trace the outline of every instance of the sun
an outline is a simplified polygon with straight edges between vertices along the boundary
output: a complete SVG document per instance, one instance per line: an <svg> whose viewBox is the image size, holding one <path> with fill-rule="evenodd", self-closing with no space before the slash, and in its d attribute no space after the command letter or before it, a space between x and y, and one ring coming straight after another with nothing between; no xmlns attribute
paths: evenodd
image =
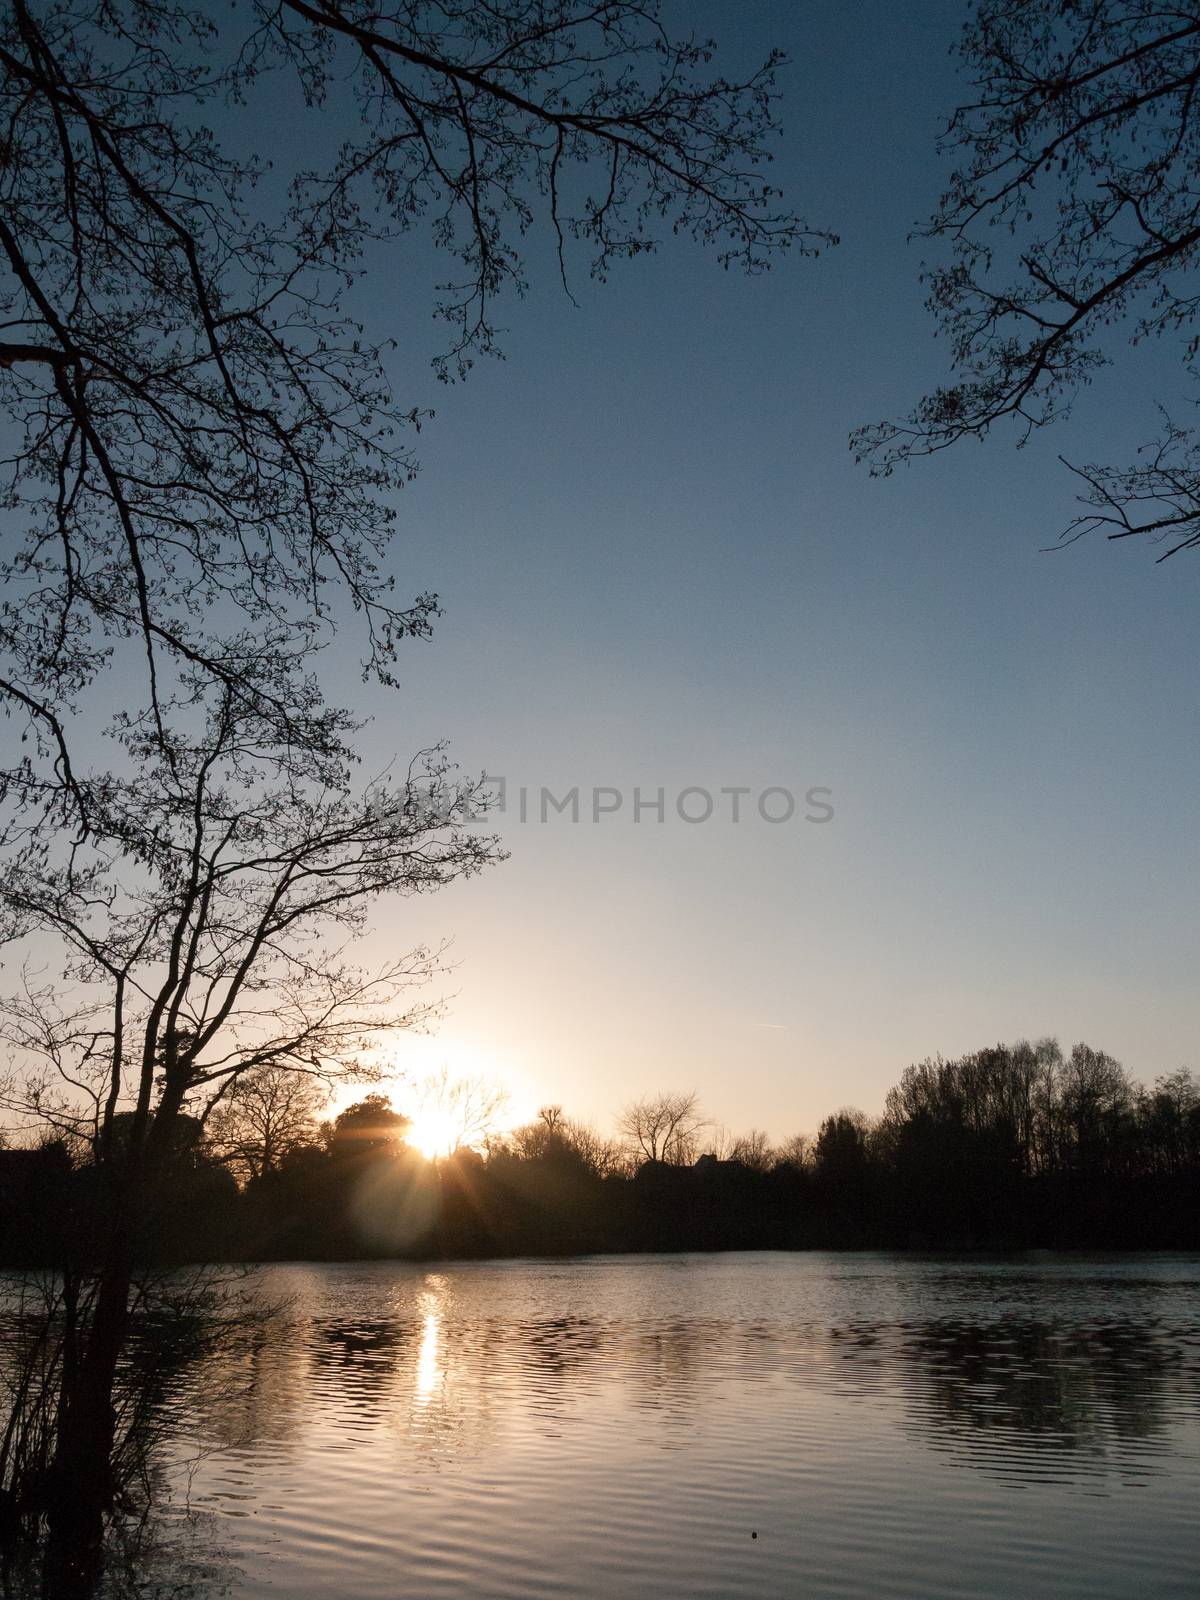
<svg viewBox="0 0 1200 1600"><path fill-rule="evenodd" d="M442 1109L431 1105L417 1111L404 1135L405 1142L418 1151L429 1160L441 1159L451 1154L460 1142L460 1127L458 1121Z"/></svg>
<svg viewBox="0 0 1200 1600"><path fill-rule="evenodd" d="M371 1080L371 1091L388 1097L394 1109L409 1120L400 1138L406 1147L432 1161L443 1159L464 1144L476 1150L485 1143L485 1136L506 1134L511 1128L531 1120L539 1100L519 1065L473 1041L456 1041L440 1037L404 1039L394 1053L372 1060L378 1074ZM364 1098L362 1083L342 1084L333 1101L331 1115ZM493 1089L501 1091L496 1097L488 1093Z"/></svg>

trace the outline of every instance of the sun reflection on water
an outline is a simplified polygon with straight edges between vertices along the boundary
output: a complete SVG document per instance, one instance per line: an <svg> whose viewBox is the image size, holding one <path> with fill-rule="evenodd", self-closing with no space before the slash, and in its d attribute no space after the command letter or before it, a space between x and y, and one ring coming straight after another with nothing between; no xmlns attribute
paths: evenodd
<svg viewBox="0 0 1200 1600"><path fill-rule="evenodd" d="M418 1404L427 1404L442 1380L443 1371L439 1357L442 1325L444 1313L444 1295L445 1279L433 1273L426 1279L429 1289L421 1295L419 1303L422 1315L422 1332L415 1373L415 1395Z"/></svg>

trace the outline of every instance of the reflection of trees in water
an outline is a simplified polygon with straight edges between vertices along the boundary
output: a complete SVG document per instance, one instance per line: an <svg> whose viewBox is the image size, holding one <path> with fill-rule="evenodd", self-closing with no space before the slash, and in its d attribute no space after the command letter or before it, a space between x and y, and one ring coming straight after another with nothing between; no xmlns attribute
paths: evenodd
<svg viewBox="0 0 1200 1600"><path fill-rule="evenodd" d="M210 1521L190 1507L185 1518L171 1505L172 1493L196 1461L196 1418L220 1398L209 1384L214 1356L228 1356L236 1346L245 1358L251 1330L261 1333L260 1319L244 1313L236 1293L241 1274L199 1268L193 1272L148 1273L138 1282L134 1313L111 1393L116 1423L112 1470L117 1489L116 1511L107 1530L104 1568L83 1574L85 1591L99 1600L192 1600L229 1593L230 1568ZM23 1356L50 1363L63 1360L63 1278L49 1275L0 1281L0 1418L4 1419L25 1375ZM55 1600L66 1591L41 1539L20 1539L0 1547L0 1596L5 1600ZM246 1414L244 1393L238 1400L239 1419Z"/></svg>
<svg viewBox="0 0 1200 1600"><path fill-rule="evenodd" d="M234 1332L217 1341L176 1399L182 1427L195 1435L200 1450L227 1449L267 1443L282 1443L299 1436L311 1415L311 1383L312 1353L304 1324L282 1312L243 1332Z"/></svg>
<svg viewBox="0 0 1200 1600"><path fill-rule="evenodd" d="M314 1331L313 1342L315 1368L319 1374L324 1368L351 1374L368 1386L375 1382L384 1380L394 1371L410 1333L404 1324L393 1318L367 1318L327 1324Z"/></svg>
<svg viewBox="0 0 1200 1600"><path fill-rule="evenodd" d="M406 1457L428 1466L480 1455L506 1422L523 1429L563 1423L574 1413L587 1413L602 1394L614 1415L645 1414L661 1447L684 1442L697 1413L711 1404L716 1389L728 1379L743 1383L777 1370L782 1359L795 1366L795 1331L719 1318L623 1319L568 1314L511 1320L503 1315L465 1314L453 1299L451 1281L430 1273L418 1292L389 1314L332 1317L294 1306L256 1328L251 1336L228 1339L214 1348L188 1384L187 1425L202 1452L288 1442L305 1433L391 1429L404 1440ZM804 1368L816 1367L816 1331L809 1330Z"/></svg>
<svg viewBox="0 0 1200 1600"><path fill-rule="evenodd" d="M687 1442L699 1413L707 1414L724 1384L753 1382L791 1361L795 1332L762 1322L743 1323L725 1318L694 1316L658 1320L642 1318L627 1320L564 1316L523 1323L520 1332L526 1398L543 1411L563 1415L577 1408L588 1409L603 1391L611 1392L610 1411L616 1417L620 1401L646 1420L657 1448L678 1448Z"/></svg>
<svg viewBox="0 0 1200 1600"><path fill-rule="evenodd" d="M1078 1288L1021 1274L951 1280L890 1297L873 1280L850 1300L750 1299L743 1312L736 1295L602 1290L574 1278L410 1269L296 1269L264 1276L260 1315L227 1321L210 1339L179 1338L165 1367L165 1327L147 1328L146 1348L155 1354L156 1403L176 1434L164 1461L177 1497L155 1522L177 1549L177 1570L191 1561L180 1521L185 1485L193 1512L215 1511L212 1528L287 1493L326 1448L349 1452L336 1472L418 1484L446 1468L504 1460L511 1447L543 1449L545 1441L572 1436L597 1457L607 1448L651 1456L695 1448L706 1459L758 1448L758 1429L768 1459L797 1460L810 1445L818 1463L823 1442L892 1457L892 1471L908 1470L912 1440L955 1469L969 1466L1009 1485L1059 1483L1095 1491L1172 1470L1180 1422L1200 1414L1200 1337L1188 1321L1195 1287L1090 1278Z"/></svg>
<svg viewBox="0 0 1200 1600"><path fill-rule="evenodd" d="M243 1591L244 1577L223 1541L217 1519L192 1509L186 1519L151 1518L130 1524L118 1520L110 1532L108 1559L94 1600L227 1600ZM34 1545L9 1552L0 1567L0 1600L47 1600L43 1551ZM51 1589L49 1600L58 1600Z"/></svg>
<svg viewBox="0 0 1200 1600"><path fill-rule="evenodd" d="M321 1407L357 1427L385 1422L395 1412L398 1377L420 1332L412 1320L389 1317L369 1317L314 1323L306 1333L311 1355L310 1381L313 1400Z"/></svg>
<svg viewBox="0 0 1200 1600"><path fill-rule="evenodd" d="M992 1326L949 1321L897 1329L888 1352L904 1396L906 1422L929 1448L950 1454L956 1462L1015 1479L1063 1482L1106 1475L1143 1476L1158 1473L1172 1450L1171 1425L1181 1400L1195 1408L1200 1390L1194 1352L1149 1322L1085 1326L1051 1322L1008 1321Z"/></svg>
<svg viewBox="0 0 1200 1600"><path fill-rule="evenodd" d="M189 1380L204 1447L281 1444L300 1436L394 1438L397 1464L432 1470L487 1455L506 1432L550 1431L573 1424L634 1427L661 1451L685 1446L716 1407L751 1407L747 1384L786 1379L788 1406L800 1411L818 1392L835 1393L850 1404L877 1402L929 1448L964 1465L1017 1481L1089 1482L1117 1474L1129 1479L1163 1469L1181 1410L1200 1401L1200 1350L1190 1332L1144 1306L1142 1316L1038 1317L1012 1285L1004 1287L1013 1304L989 1323L966 1317L839 1324L696 1315L668 1318L613 1312L524 1315L476 1296L452 1275L428 1272L357 1315L340 1314L330 1301L303 1303L212 1354Z"/></svg>
<svg viewBox="0 0 1200 1600"><path fill-rule="evenodd" d="M609 1341L603 1324L596 1318L565 1314L548 1318L523 1320L516 1329L517 1357L531 1403L543 1411L558 1412L571 1403L577 1393L592 1386L597 1369L602 1366Z"/></svg>
<svg viewBox="0 0 1200 1600"><path fill-rule="evenodd" d="M599 1395L652 1415L661 1445L671 1441L660 1429L673 1423L690 1424L725 1379L748 1380L765 1370L771 1359L765 1347L779 1357L781 1330L716 1318L626 1319L563 1314L556 1317L523 1320L515 1329L501 1324L494 1325L496 1370L516 1365L520 1382L519 1404L543 1416L564 1417L573 1410L591 1408Z"/></svg>
<svg viewBox="0 0 1200 1600"><path fill-rule="evenodd" d="M626 1370L631 1381L634 1403L642 1411L651 1413L655 1427L660 1430L659 1445L669 1448L681 1444L703 1390L711 1391L716 1373L725 1368L730 1341L737 1336L730 1324L714 1320L689 1319L657 1324L630 1332L626 1338Z"/></svg>
<svg viewBox="0 0 1200 1600"><path fill-rule="evenodd" d="M294 1441L315 1431L333 1437L348 1433L391 1429L405 1438L405 1453L426 1464L479 1453L485 1446L497 1404L487 1379L511 1347L512 1330L448 1320L446 1281L431 1273L416 1300L395 1313L337 1317L295 1306L265 1319L250 1337L230 1337L216 1344L180 1399L181 1421L195 1435L200 1453Z"/></svg>

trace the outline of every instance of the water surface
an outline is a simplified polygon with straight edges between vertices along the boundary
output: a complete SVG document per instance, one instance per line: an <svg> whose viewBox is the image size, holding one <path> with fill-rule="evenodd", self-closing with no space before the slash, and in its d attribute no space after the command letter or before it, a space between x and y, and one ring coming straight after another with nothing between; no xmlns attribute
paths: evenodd
<svg viewBox="0 0 1200 1600"><path fill-rule="evenodd" d="M1132 1256L1115 1262L1043 1257L996 1263L889 1256L743 1254L442 1265L289 1265L262 1270L253 1289L281 1309L189 1369L171 1405L175 1440L161 1524L174 1555L160 1574L193 1594L323 1600L393 1600L397 1597L791 1596L823 1597L1179 1596L1195 1594L1200 1553L1200 1259Z"/></svg>

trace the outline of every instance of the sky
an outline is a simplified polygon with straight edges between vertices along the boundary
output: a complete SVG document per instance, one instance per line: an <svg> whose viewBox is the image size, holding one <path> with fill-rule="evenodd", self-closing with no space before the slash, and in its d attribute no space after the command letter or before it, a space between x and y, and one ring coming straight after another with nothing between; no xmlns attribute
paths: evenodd
<svg viewBox="0 0 1200 1600"><path fill-rule="evenodd" d="M403 497L395 570L402 589L437 589L447 610L431 644L408 647L399 693L366 694L348 662L333 664L336 690L375 717L370 748L403 754L443 738L462 767L506 780L505 864L426 901L381 909L368 954L452 937L449 1013L433 1038L399 1044L395 1059L410 1074L441 1066L502 1077L521 1115L550 1100L606 1129L620 1104L656 1089L694 1088L715 1123L787 1137L845 1103L873 1112L909 1062L1046 1033L1107 1048L1143 1079L1196 1059L1197 691L1195 622L1200 556L1155 565L1151 548L1096 540L1046 552L1073 512L1072 484L1057 458L1124 460L1157 427L1153 401L1186 393L1170 350L1135 351L1083 398L1071 420L1018 449L1004 432L873 482L847 450L852 428L904 410L947 371L917 279L922 247L907 236L932 209L946 173L934 139L963 86L948 48L962 20L959 4L723 1L686 10L719 38L730 71L781 45L787 50L776 175L798 212L843 240L815 262L795 255L751 281L680 241L594 285L577 263L571 304L536 242L533 293L505 306L505 361L480 363L464 385L439 386L426 362L438 344L416 254L378 263L365 289L368 322L400 339L395 381L404 403L437 408L417 443L422 472ZM540 788L581 791L582 816L537 813ZM709 821L680 821L675 797L694 786L715 797ZM798 797L792 821L764 822L756 798L770 788ZM666 794L666 821L632 817L633 788ZM594 787L620 791L621 810L591 820ZM834 815L808 823L803 794L818 786ZM738 824L721 788L749 788Z"/></svg>

